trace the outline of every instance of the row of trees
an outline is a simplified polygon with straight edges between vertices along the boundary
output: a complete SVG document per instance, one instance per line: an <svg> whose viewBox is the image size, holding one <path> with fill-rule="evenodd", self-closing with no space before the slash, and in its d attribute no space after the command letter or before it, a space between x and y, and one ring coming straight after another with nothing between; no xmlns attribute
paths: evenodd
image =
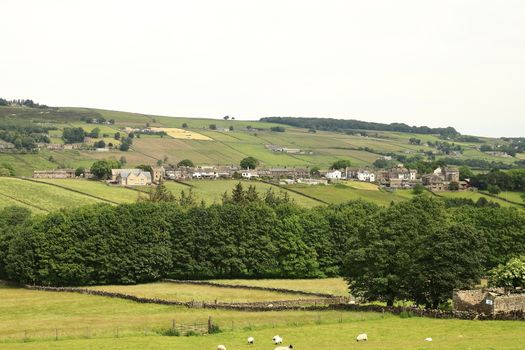
<svg viewBox="0 0 525 350"><path fill-rule="evenodd" d="M81 285L154 281L162 277L183 278L258 278L267 277L298 278L343 275L348 281L352 293L370 300L380 300L391 304L398 300L409 299L426 306L435 306L449 298L452 289L470 286L488 271L525 252L525 216L517 210L506 208L480 207L467 205L447 208L440 199L424 196L385 208L361 201L310 209L302 208L288 201L269 202L259 195L253 199L253 190L236 189L234 193L224 198L224 203L208 206L193 200L169 200L157 200L117 206L96 205L33 217L25 209L9 207L0 212L0 276L17 282L50 285Z"/></svg>
<svg viewBox="0 0 525 350"><path fill-rule="evenodd" d="M315 130L340 131L351 130L366 130L389 131L393 131L426 134L438 134L447 137L453 137L460 134L452 127L440 128L432 128L424 126L419 127L415 126L411 126L401 123L395 123L387 124L361 121L350 119L316 118L279 117L267 117L260 120L264 122L275 123Z"/></svg>

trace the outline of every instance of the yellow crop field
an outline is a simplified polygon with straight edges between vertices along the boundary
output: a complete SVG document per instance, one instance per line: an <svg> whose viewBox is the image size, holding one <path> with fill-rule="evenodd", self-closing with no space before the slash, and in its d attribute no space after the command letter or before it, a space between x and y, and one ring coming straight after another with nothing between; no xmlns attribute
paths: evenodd
<svg viewBox="0 0 525 350"><path fill-rule="evenodd" d="M202 134L178 128L166 128L152 127L151 130L156 131L162 131L166 132L169 136L177 139L198 140L213 141L213 139L209 137Z"/></svg>

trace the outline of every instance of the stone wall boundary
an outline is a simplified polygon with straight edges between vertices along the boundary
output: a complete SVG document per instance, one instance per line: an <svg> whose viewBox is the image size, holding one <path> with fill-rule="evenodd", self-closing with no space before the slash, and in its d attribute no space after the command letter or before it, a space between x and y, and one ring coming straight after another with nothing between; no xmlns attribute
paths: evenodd
<svg viewBox="0 0 525 350"><path fill-rule="evenodd" d="M188 284L201 285L217 287L223 288L242 289L257 290L282 293L303 295L308 296L316 296L322 298L339 298L339 296L331 294L325 293L309 292L305 291L282 288L267 287L257 286L244 285L224 284L216 282L206 281L187 280L167 279L163 279L162 281L171 283Z"/></svg>

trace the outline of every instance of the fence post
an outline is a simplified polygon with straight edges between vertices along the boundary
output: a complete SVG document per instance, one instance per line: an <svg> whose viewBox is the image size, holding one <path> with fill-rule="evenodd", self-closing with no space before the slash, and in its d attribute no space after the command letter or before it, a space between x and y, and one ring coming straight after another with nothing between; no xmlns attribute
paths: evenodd
<svg viewBox="0 0 525 350"><path fill-rule="evenodd" d="M208 321L208 334L211 334L212 326L212 320L211 316L209 316Z"/></svg>
<svg viewBox="0 0 525 350"><path fill-rule="evenodd" d="M176 326L176 322L174 318L172 321L172 329L175 330Z"/></svg>
<svg viewBox="0 0 525 350"><path fill-rule="evenodd" d="M55 341L59 340L58 339L58 329L55 329Z"/></svg>
<svg viewBox="0 0 525 350"><path fill-rule="evenodd" d="M119 327L117 327L116 330L116 337L119 338Z"/></svg>

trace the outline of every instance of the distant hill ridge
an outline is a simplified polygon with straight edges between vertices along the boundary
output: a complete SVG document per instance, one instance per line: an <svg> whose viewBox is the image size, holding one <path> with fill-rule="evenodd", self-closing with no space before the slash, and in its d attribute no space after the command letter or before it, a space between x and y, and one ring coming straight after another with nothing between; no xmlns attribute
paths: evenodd
<svg viewBox="0 0 525 350"><path fill-rule="evenodd" d="M436 128L432 128L425 126L412 126L402 123L394 123L388 124L362 121L353 119L315 118L283 117L266 117L260 119L260 121L288 125L296 127L328 131L355 130L395 131L400 132L426 134L437 134L445 136L455 136L460 134L454 127Z"/></svg>

